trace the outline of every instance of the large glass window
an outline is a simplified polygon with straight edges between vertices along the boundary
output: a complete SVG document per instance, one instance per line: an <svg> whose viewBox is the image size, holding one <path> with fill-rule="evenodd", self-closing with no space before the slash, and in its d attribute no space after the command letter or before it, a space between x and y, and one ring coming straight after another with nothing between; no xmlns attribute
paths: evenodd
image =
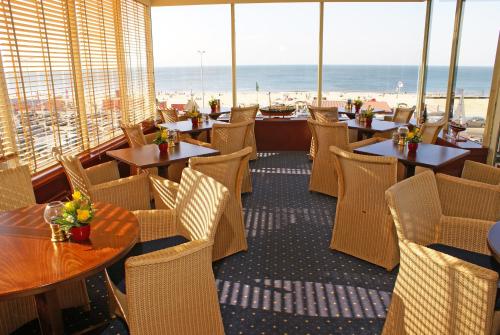
<svg viewBox="0 0 500 335"><path fill-rule="evenodd" d="M464 2L461 36L460 40L458 62L454 92L453 119L464 124L468 128L462 135L476 141L482 142L492 80L492 76L500 27L500 1L486 1L475 0Z"/></svg>
<svg viewBox="0 0 500 335"><path fill-rule="evenodd" d="M425 14L425 3L326 3L324 17L324 55L323 78L323 99L341 102L349 98L354 99L358 97L365 101L371 101L372 106L384 109L388 109L399 104L416 105L417 93L418 71L421 57Z"/></svg>
<svg viewBox="0 0 500 335"><path fill-rule="evenodd" d="M252 4L236 5L236 41L237 63L237 99L238 105L249 105L257 103L262 106L273 104L296 105L300 107L313 101L317 94L318 31L319 27L319 3L288 3L286 4Z"/></svg>
<svg viewBox="0 0 500 335"><path fill-rule="evenodd" d="M220 99L223 106L232 106L231 83L231 32L230 5L208 5L206 6L194 6L156 7L152 8L153 47L154 53L156 94L160 107L174 107L180 110L191 98L200 106L208 107L208 101L212 98Z"/></svg>

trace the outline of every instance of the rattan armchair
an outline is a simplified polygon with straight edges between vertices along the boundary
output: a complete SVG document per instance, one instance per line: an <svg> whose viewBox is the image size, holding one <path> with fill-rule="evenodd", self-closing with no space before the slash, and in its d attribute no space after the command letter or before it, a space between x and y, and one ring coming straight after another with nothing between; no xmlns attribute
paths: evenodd
<svg viewBox="0 0 500 335"><path fill-rule="evenodd" d="M361 155L349 152L331 145L330 149L332 153L338 177L339 191L332 237L330 245L331 249L340 251L383 267L390 271L399 263L399 253L396 234L391 216L384 198L385 191L397 182L397 159L393 157L380 157Z"/></svg>
<svg viewBox="0 0 500 335"><path fill-rule="evenodd" d="M150 209L150 191L148 174L141 174L124 178L120 178L117 162L111 161L97 165L84 169L78 157L70 155L62 155L59 149L54 148L53 153L56 160L60 162L64 169L72 190L78 190L87 196L93 201L100 201L114 204L129 210Z"/></svg>
<svg viewBox="0 0 500 335"><path fill-rule="evenodd" d="M394 115L390 116L385 116L384 119L386 121L390 121L400 123L408 124L410 121L416 108L415 106L414 106L410 108L406 107L397 107L394 113Z"/></svg>
<svg viewBox="0 0 500 335"><path fill-rule="evenodd" d="M247 147L232 154L210 157L194 157L189 160L189 166L193 169L205 174L213 178L228 188L230 194L228 204L220 220L215 238L213 250L213 261L218 260L241 251L248 249L247 241L245 235L245 226L243 218L243 209L241 199L241 187L244 173L247 168L249 157L252 151L252 147Z"/></svg>
<svg viewBox="0 0 500 335"><path fill-rule="evenodd" d="M144 135L141 124L122 124L121 127L124 133L130 148L135 148L143 146L148 144L152 144L156 136L156 132ZM176 182L180 181L180 178L183 168L187 165L183 162L177 162L169 165L168 168L168 178ZM149 168L144 170L145 171L149 173L157 175L159 170L156 168ZM138 170L139 173L143 171L143 170Z"/></svg>
<svg viewBox="0 0 500 335"><path fill-rule="evenodd" d="M431 171L427 171L392 186L386 192L386 198L395 223L400 249L400 267L383 332L385 334L490 334L492 328L498 273L489 269L458 258L459 253L469 255L470 259L485 258L488 263L490 252L487 245L487 234L493 222L473 219L447 216L443 214L436 178Z"/></svg>
<svg viewBox="0 0 500 335"><path fill-rule="evenodd" d="M230 121L232 123L238 123L244 121L254 121L250 128L249 132L247 133L244 146L252 146L252 153L249 160L257 160L257 151L254 126L255 128L255 121L257 113L259 109L259 105L253 105L255 106L243 107L235 107L231 108Z"/></svg>
<svg viewBox="0 0 500 335"><path fill-rule="evenodd" d="M250 120L232 123L217 123L213 125L211 132L211 143L207 143L192 139L186 139L185 141L190 143L204 146L218 150L223 155L233 153L241 150L247 146L248 133L253 129L254 122ZM244 172L243 179L243 183L241 189L242 194L252 192L252 178L248 162Z"/></svg>
<svg viewBox="0 0 500 335"><path fill-rule="evenodd" d="M20 166L15 168L0 171L0 211L6 211L31 205L36 203L31 181L31 175L27 166ZM24 324L38 317L34 297L29 296L25 297L0 301L0 335L10 334L10 333ZM88 310L90 309L90 304L84 280L72 283L62 285L56 290L60 306L64 308L83 306Z"/></svg>
<svg viewBox="0 0 500 335"><path fill-rule="evenodd" d="M462 172L461 177L465 179L472 180L488 184L500 186L500 168L485 164L473 161L466 160Z"/></svg>
<svg viewBox="0 0 500 335"><path fill-rule="evenodd" d="M313 161L311 175L308 190L325 194L336 197L338 194L338 179L336 170L334 166L333 156L328 148L332 145L344 150L351 152L355 148L374 143L381 140L377 138L372 138L357 142L349 143L348 134L348 129L347 124L342 122L330 123L323 123L308 118L308 124L314 139L315 157Z"/></svg>
<svg viewBox="0 0 500 335"><path fill-rule="evenodd" d="M128 258L125 262L125 281L126 293L122 292L113 282L108 269L106 270L108 287L111 291L115 311L125 319L132 334L220 334L224 333L212 267L212 248L218 223L227 203L229 192L222 184L199 172L186 168L183 172L175 203L175 209L169 210L135 211L140 224L140 242L144 243L177 235L183 236L188 242L172 247Z"/></svg>
<svg viewBox="0 0 500 335"><path fill-rule="evenodd" d="M177 110L173 109L159 109L158 111L160 114L161 118L163 122L178 122L179 120L179 116Z"/></svg>
<svg viewBox="0 0 500 335"><path fill-rule="evenodd" d="M308 110L312 119L321 122L337 122L339 117L338 114L338 107L320 107L316 106L308 105ZM313 133L312 135L309 156L313 160L315 156L315 139Z"/></svg>
<svg viewBox="0 0 500 335"><path fill-rule="evenodd" d="M445 123L444 117L443 119L433 123L427 122L422 125L420 129L422 141L423 143L434 144L436 143L439 133L442 129Z"/></svg>

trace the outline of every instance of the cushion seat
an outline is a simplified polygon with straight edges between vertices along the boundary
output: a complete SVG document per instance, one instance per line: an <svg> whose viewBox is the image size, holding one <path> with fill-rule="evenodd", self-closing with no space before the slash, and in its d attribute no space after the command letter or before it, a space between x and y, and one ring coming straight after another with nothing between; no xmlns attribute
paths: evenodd
<svg viewBox="0 0 500 335"><path fill-rule="evenodd" d="M107 268L108 274L111 280L122 293L126 294L125 275L125 264L126 260L130 257L137 256L157 251L182 244L190 241L181 236L175 236L144 242L139 242L130 250L128 254L114 264Z"/></svg>
<svg viewBox="0 0 500 335"><path fill-rule="evenodd" d="M429 248L443 253L460 259L479 266L495 271L500 274L500 264L491 256L486 255L479 253L474 252L441 244L432 244L427 246ZM500 310L500 297L499 290L497 290L495 305L495 311Z"/></svg>

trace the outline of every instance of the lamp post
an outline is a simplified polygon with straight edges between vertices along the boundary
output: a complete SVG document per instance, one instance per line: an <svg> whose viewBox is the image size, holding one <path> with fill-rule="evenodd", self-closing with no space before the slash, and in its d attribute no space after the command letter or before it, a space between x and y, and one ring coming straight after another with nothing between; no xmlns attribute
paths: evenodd
<svg viewBox="0 0 500 335"><path fill-rule="evenodd" d="M200 57L200 74L201 78L202 96L202 109L204 106L204 97L205 99L204 85L203 66L203 55L205 54L205 50L198 50L197 52L199 53Z"/></svg>

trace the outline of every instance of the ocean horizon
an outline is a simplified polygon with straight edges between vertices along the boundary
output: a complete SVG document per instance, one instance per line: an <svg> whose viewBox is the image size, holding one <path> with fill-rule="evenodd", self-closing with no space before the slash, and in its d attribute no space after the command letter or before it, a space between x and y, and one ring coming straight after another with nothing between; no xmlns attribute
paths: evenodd
<svg viewBox="0 0 500 335"><path fill-rule="evenodd" d="M371 92L394 93L401 84L400 93L416 93L419 65L323 65L323 91L350 92ZM256 91L257 83L260 92L301 92L317 90L317 65L237 65L237 91ZM155 67L155 84L157 93L191 91L201 91L201 72L199 66L185 66L181 67ZM493 68L480 66L459 66L457 73L456 87L458 91L462 89L466 95L483 96L489 96ZM209 92L226 92L231 91L231 66L203 66L203 73L204 91ZM429 66L427 78L427 94L442 94L446 92L448 77L448 66Z"/></svg>

